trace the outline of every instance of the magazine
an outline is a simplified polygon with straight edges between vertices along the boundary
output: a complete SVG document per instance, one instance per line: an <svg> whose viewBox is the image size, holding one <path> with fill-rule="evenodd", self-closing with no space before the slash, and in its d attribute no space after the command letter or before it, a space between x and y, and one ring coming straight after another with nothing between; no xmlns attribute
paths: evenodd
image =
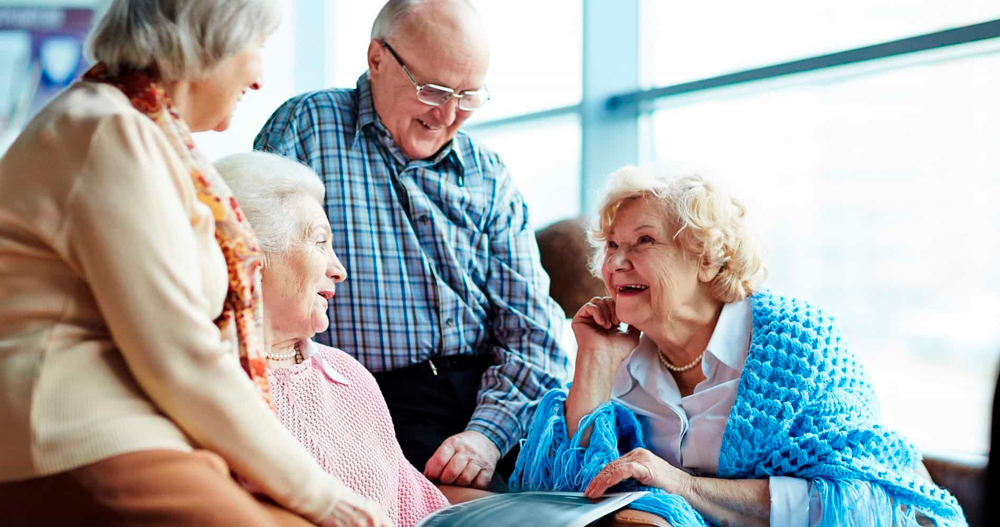
<svg viewBox="0 0 1000 527"><path fill-rule="evenodd" d="M586 498L583 493L565 492L530 492L499 494L458 504L439 510L420 521L416 527L583 527L617 510L648 493L640 491L607 494L597 499Z"/></svg>

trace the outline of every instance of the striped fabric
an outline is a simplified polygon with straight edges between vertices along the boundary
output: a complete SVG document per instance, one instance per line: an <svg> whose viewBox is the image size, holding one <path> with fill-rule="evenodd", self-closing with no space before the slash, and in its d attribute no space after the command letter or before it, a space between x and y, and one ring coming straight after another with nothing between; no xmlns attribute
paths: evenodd
<svg viewBox="0 0 1000 527"><path fill-rule="evenodd" d="M564 313L548 295L549 279L542 268L527 208L499 156L461 132L433 158L409 161L393 141L373 108L368 73L359 78L356 89L323 90L295 97L279 107L255 140L255 149L278 153L307 163L321 175L326 186L326 208L334 233L333 246L349 274L330 305L331 329L316 340L352 354L373 373L398 369L441 356L490 354L498 365L487 370L481 383L477 408L467 428L484 433L505 453L523 436L531 402L537 401L548 389L562 386L569 378L569 362L559 343Z"/></svg>

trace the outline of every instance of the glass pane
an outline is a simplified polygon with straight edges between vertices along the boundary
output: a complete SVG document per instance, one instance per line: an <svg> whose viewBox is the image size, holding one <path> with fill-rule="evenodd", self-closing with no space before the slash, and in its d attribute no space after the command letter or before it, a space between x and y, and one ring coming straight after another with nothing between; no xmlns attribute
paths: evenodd
<svg viewBox="0 0 1000 527"><path fill-rule="evenodd" d="M23 109L25 99L29 100L27 92L32 88L30 80L31 76L25 73L29 71L31 55L31 35L25 31L0 31L0 100L0 156L13 141L28 115L15 115L28 113Z"/></svg>
<svg viewBox="0 0 1000 527"><path fill-rule="evenodd" d="M847 0L839 2L804 2L796 0L764 0L757 2L728 2L723 10L714 2L665 2L657 0L643 0L642 38L648 53L642 58L646 86L671 85L807 57L835 52L1000 18L1000 2L993 0Z"/></svg>
<svg viewBox="0 0 1000 527"><path fill-rule="evenodd" d="M578 0L555 0L542 2L530 0L481 1L475 3L485 21L491 42L491 63L486 82L492 94L492 100L475 114L469 123L580 103L582 95L582 3ZM332 32L332 49L330 86L352 87L367 67L366 58L372 24L383 3L379 1L335 0L329 24Z"/></svg>
<svg viewBox="0 0 1000 527"><path fill-rule="evenodd" d="M674 172L698 171L723 182L745 204L769 251L770 288L814 302L838 318L849 343L872 371L885 419L915 440L923 450L980 453L987 451L990 409L1000 343L1000 249L1000 168L1000 99L995 96L1000 79L1000 52L994 43L992 50L967 46L963 57L902 66L884 60L884 70L856 76L814 76L811 81L760 93L720 91L689 98L679 98L654 113L649 124L653 134L653 157Z"/></svg>
<svg viewBox="0 0 1000 527"><path fill-rule="evenodd" d="M581 128L579 115L574 114L537 123L520 124L480 131L472 130L472 134L500 155L507 166L530 210L532 226L537 230L555 221L578 216L580 212L580 188Z"/></svg>
<svg viewBox="0 0 1000 527"><path fill-rule="evenodd" d="M372 25L384 2L377 0L333 0L328 2L327 41L331 43L327 50L329 58L327 80L329 86L349 88L354 87L359 76L367 70L367 53Z"/></svg>

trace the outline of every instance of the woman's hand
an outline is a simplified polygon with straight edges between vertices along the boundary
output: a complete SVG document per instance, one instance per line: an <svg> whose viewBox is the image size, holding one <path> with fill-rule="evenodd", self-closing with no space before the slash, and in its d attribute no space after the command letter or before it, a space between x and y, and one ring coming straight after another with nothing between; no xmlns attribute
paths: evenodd
<svg viewBox="0 0 1000 527"><path fill-rule="evenodd" d="M577 431L579 420L610 399L614 378L620 366L639 343L640 331L632 326L625 333L619 328L620 322L615 313L615 302L610 298L595 297L581 308L573 318L572 326L578 345L574 378L565 403L565 414L568 434L572 437ZM581 438L581 446L587 446L591 430L586 430Z"/></svg>
<svg viewBox="0 0 1000 527"><path fill-rule="evenodd" d="M392 523L387 519L380 505L376 502L358 494L344 485L339 492L340 498L333 511L327 518L320 523L320 527L393 527Z"/></svg>
<svg viewBox="0 0 1000 527"><path fill-rule="evenodd" d="M601 496L611 487L630 478L646 486L659 488L683 498L712 525L744 525L750 527L766 527L770 525L770 491L768 479L753 479L734 480L711 477L695 477L677 468L643 448L637 448L607 465L591 482L585 491L585 495L592 499Z"/></svg>
<svg viewBox="0 0 1000 527"><path fill-rule="evenodd" d="M572 327L578 344L577 364L594 360L610 370L612 376L617 368L638 345L640 332L630 325L624 333L619 327L621 323L616 314L615 301L609 297L595 297L578 311L572 321Z"/></svg>
<svg viewBox="0 0 1000 527"><path fill-rule="evenodd" d="M611 487L627 479L632 479L645 486L660 488L666 491L686 498L694 480L693 476L671 465L648 450L641 448L637 448L605 466L591 482L585 491L585 495L589 498L595 498L601 496Z"/></svg>

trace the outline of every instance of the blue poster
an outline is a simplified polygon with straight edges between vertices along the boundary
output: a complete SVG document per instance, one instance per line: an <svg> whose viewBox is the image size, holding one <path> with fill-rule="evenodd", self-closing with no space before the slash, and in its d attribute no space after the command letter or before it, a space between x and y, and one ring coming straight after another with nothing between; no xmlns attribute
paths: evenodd
<svg viewBox="0 0 1000 527"><path fill-rule="evenodd" d="M0 11L0 154L24 124L53 96L66 87L88 68L83 56L84 41L94 14L92 9L70 9L54 7L21 7L1 6Z"/></svg>

